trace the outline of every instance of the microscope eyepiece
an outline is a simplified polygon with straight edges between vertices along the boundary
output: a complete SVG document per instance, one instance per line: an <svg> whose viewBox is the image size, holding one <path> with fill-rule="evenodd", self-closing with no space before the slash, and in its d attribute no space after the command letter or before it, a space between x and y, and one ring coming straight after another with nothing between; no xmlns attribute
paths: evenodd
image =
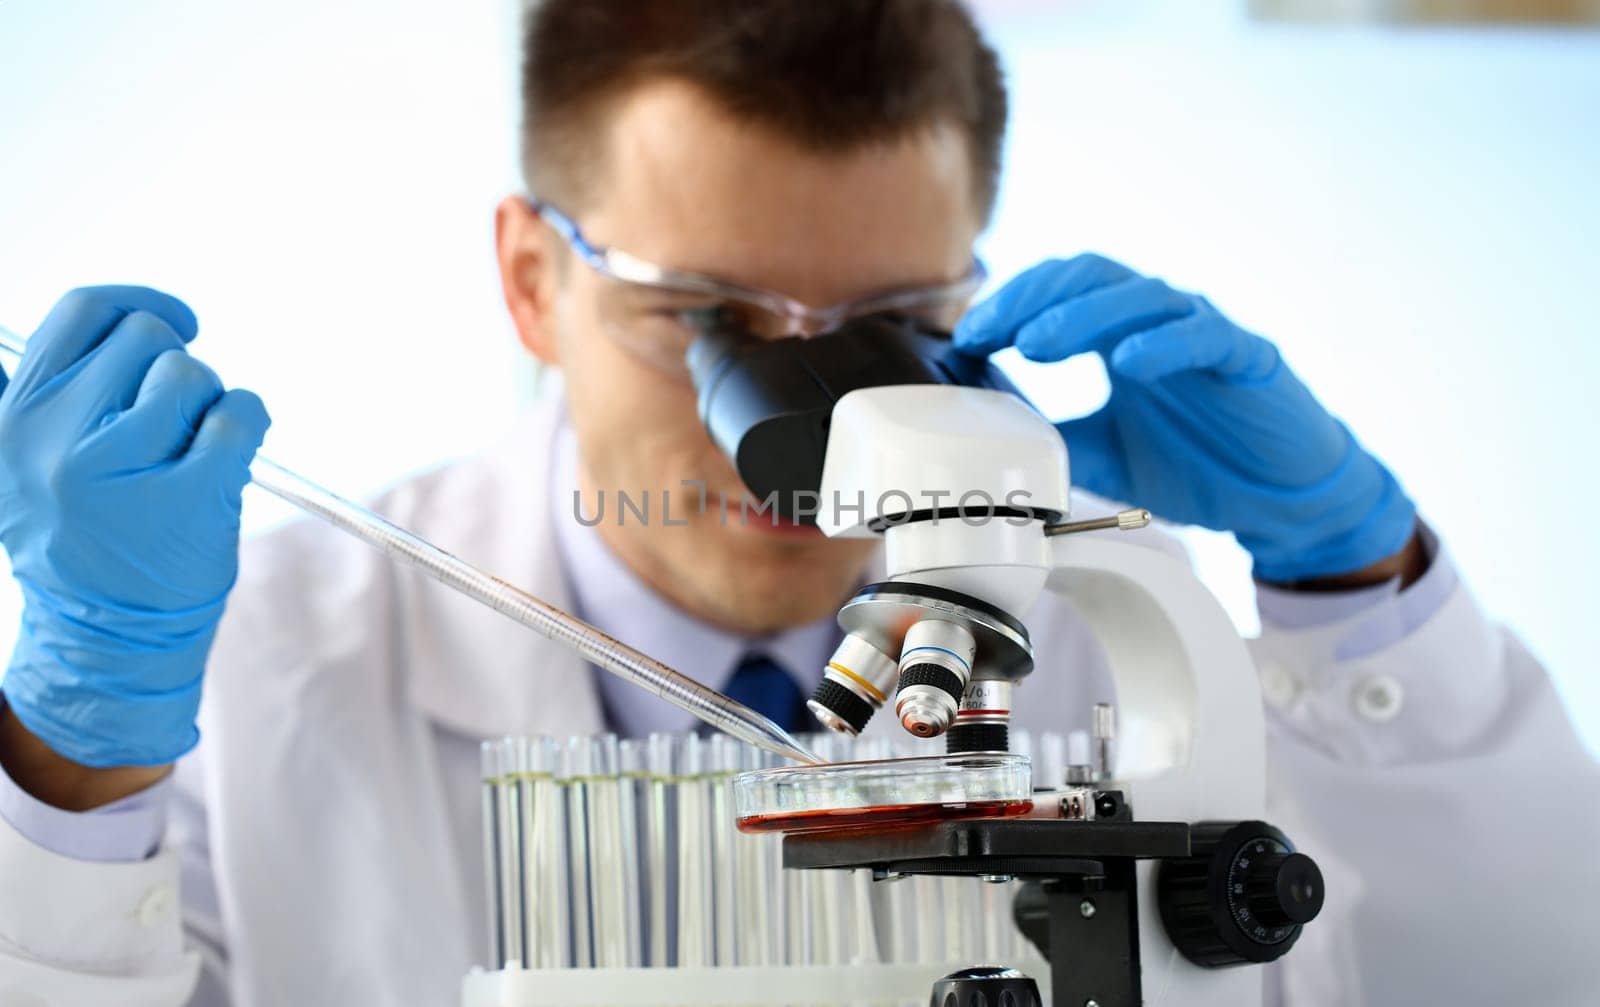
<svg viewBox="0 0 1600 1007"><path fill-rule="evenodd" d="M976 647L973 635L965 626L942 619L925 619L914 624L905 635L900 661L896 713L905 729L918 737L935 737L945 732L953 722L969 680Z"/></svg>

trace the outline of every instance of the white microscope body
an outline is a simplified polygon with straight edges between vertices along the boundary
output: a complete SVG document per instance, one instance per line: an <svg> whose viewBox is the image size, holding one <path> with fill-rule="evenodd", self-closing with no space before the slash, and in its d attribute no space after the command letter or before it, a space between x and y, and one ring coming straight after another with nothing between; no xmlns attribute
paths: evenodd
<svg viewBox="0 0 1600 1007"><path fill-rule="evenodd" d="M1105 650L1113 672L1122 737L1137 741L1120 749L1114 778L1140 821L1186 822L1260 819L1264 813L1264 722L1258 680L1246 647L1221 607L1188 568L1160 550L1101 534L1056 534L1045 531L1070 512L1067 450L1057 430L1022 400L1003 392L954 386L909 385L860 389L845 396L835 406L822 480L819 525L828 536L885 536L888 582L932 586L983 601L1004 613L1026 613L1042 590L1063 595L1085 616ZM1202 968L1179 955L1160 922L1154 865L1146 860L1138 865L1139 962L1145 1003L1230 1007L1261 1003L1262 979L1259 968ZM1019 678L1031 663L986 660L984 631L978 630L971 680ZM871 644L892 655L900 645L863 629ZM902 704L902 723L914 730L923 714ZM1012 648L1014 639L990 635L989 650ZM1047 667L1045 674L1072 674L1072 668ZM847 606L840 623L852 630ZM890 693L881 673L874 684Z"/></svg>
<svg viewBox="0 0 1600 1007"><path fill-rule="evenodd" d="M1057 943L1058 916L1079 917L1079 889L1057 886L1049 897L1052 984L1087 978L1086 959L1117 978L1092 1003L1165 1007L1243 1007L1262 1004L1262 970L1218 965L1268 959L1283 950L1248 948L1248 933L1218 938L1224 927L1271 928L1258 908L1245 924L1227 894L1260 882L1235 869L1300 857L1301 877L1314 877L1315 906L1300 906L1299 923L1315 915L1321 880L1310 863L1264 822L1264 723L1258 681L1246 648L1217 602L1186 567L1163 551L1111 534L1070 534L1068 458L1058 431L1013 393L954 385L918 384L859 387L833 402L820 488L819 526L828 536L885 537L887 580L864 588L839 611L845 637L809 705L825 725L852 734L885 704L912 733L972 743L960 750L982 753L1002 748L1015 684L1023 703L1034 656L1026 627L1018 620L1046 590L1067 598L1089 622L1112 666L1122 742L1109 780L1096 781L1095 798L1119 791L1134 819L1035 821L973 819L945 824L1017 836L1077 864L1103 862L1100 916L1136 923L1136 935L1115 927ZM581 1004L778 1004L832 1000L887 1004L919 999L933 976L927 963L859 961L818 965L528 969L515 962L495 971L474 970L463 982L463 1007L540 1007ZM786 868L873 867L888 833L846 829L821 840L851 847L845 854L789 857L792 835L782 843ZM1116 852L1090 844L1062 854L1063 836L1111 836L1122 824L1188 838L1160 853ZM1276 835L1281 845L1261 856L1261 829ZM1270 879L1275 898L1285 894L1286 870ZM1059 879L1053 868L1010 873ZM1056 997L1057 1007L1076 1007L1084 996ZM912 873L977 873L969 867ZM1072 668L1049 666L1043 674L1072 674ZM1065 782L1035 779L1036 788Z"/></svg>

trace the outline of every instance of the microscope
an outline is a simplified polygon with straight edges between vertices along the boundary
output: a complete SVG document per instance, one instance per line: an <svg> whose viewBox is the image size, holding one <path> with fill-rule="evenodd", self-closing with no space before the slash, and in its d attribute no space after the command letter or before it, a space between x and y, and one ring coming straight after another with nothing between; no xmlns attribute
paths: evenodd
<svg viewBox="0 0 1600 1007"><path fill-rule="evenodd" d="M1102 756L1061 780L1034 780L1031 813L872 824L795 831L782 841L786 869L866 869L882 879L921 874L1024 880L1012 910L1019 927L1051 965L1050 1000L1058 1007L1131 1007L1142 1003L1213 1007L1262 1003L1261 964L1285 955L1323 904L1322 874L1282 831L1265 822L1264 723L1258 678L1244 644L1220 606L1187 567L1158 550L1119 540L1114 530L1143 527L1150 515L1138 510L1095 521L1071 522L1069 460L1061 435L990 364L954 353L948 338L904 316L862 317L824 336L761 342L710 324L689 353L702 418L751 491L794 520L812 520L829 536L882 537L887 576L858 590L838 612L844 636L807 705L827 729L854 735L885 705L904 729L919 738L944 737L955 765L980 770L1007 750L1009 717L1037 660L1021 614L1046 590L1063 596L1087 619L1110 661L1122 734L1139 739L1110 759L1111 707L1095 710ZM976 962L935 985L934 1004L1038 1003L1035 981L995 962Z"/></svg>

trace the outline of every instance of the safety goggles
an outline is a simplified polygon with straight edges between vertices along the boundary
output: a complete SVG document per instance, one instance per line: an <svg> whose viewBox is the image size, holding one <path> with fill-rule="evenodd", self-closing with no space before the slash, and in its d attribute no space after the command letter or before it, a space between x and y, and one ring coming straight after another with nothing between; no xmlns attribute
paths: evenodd
<svg viewBox="0 0 1600 1007"><path fill-rule="evenodd" d="M599 314L609 337L642 360L674 376L687 377L686 354L690 345L710 324L760 340L816 335L834 330L849 319L871 314L894 313L910 316L943 330L952 329L988 275L983 263L975 257L968 272L954 282L893 289L817 308L777 292L749 287L698 274L670 269L644 260L616 248L591 244L571 218L546 202L532 200L528 203L590 269L609 281L600 295Z"/></svg>

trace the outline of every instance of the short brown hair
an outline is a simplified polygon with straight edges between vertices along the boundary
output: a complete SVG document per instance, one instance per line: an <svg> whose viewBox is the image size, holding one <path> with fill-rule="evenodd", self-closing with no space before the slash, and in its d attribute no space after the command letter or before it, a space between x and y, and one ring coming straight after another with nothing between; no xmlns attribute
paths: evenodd
<svg viewBox="0 0 1600 1007"><path fill-rule="evenodd" d="M578 199L583 159L596 157L597 121L608 101L649 78L677 78L704 89L738 120L764 126L817 151L845 150L865 142L891 140L945 120L961 127L968 137L977 208L986 218L995 198L1006 117L1006 95L997 59L959 0L535 0L527 11L524 34L522 156L525 179L532 193L557 201Z"/></svg>

